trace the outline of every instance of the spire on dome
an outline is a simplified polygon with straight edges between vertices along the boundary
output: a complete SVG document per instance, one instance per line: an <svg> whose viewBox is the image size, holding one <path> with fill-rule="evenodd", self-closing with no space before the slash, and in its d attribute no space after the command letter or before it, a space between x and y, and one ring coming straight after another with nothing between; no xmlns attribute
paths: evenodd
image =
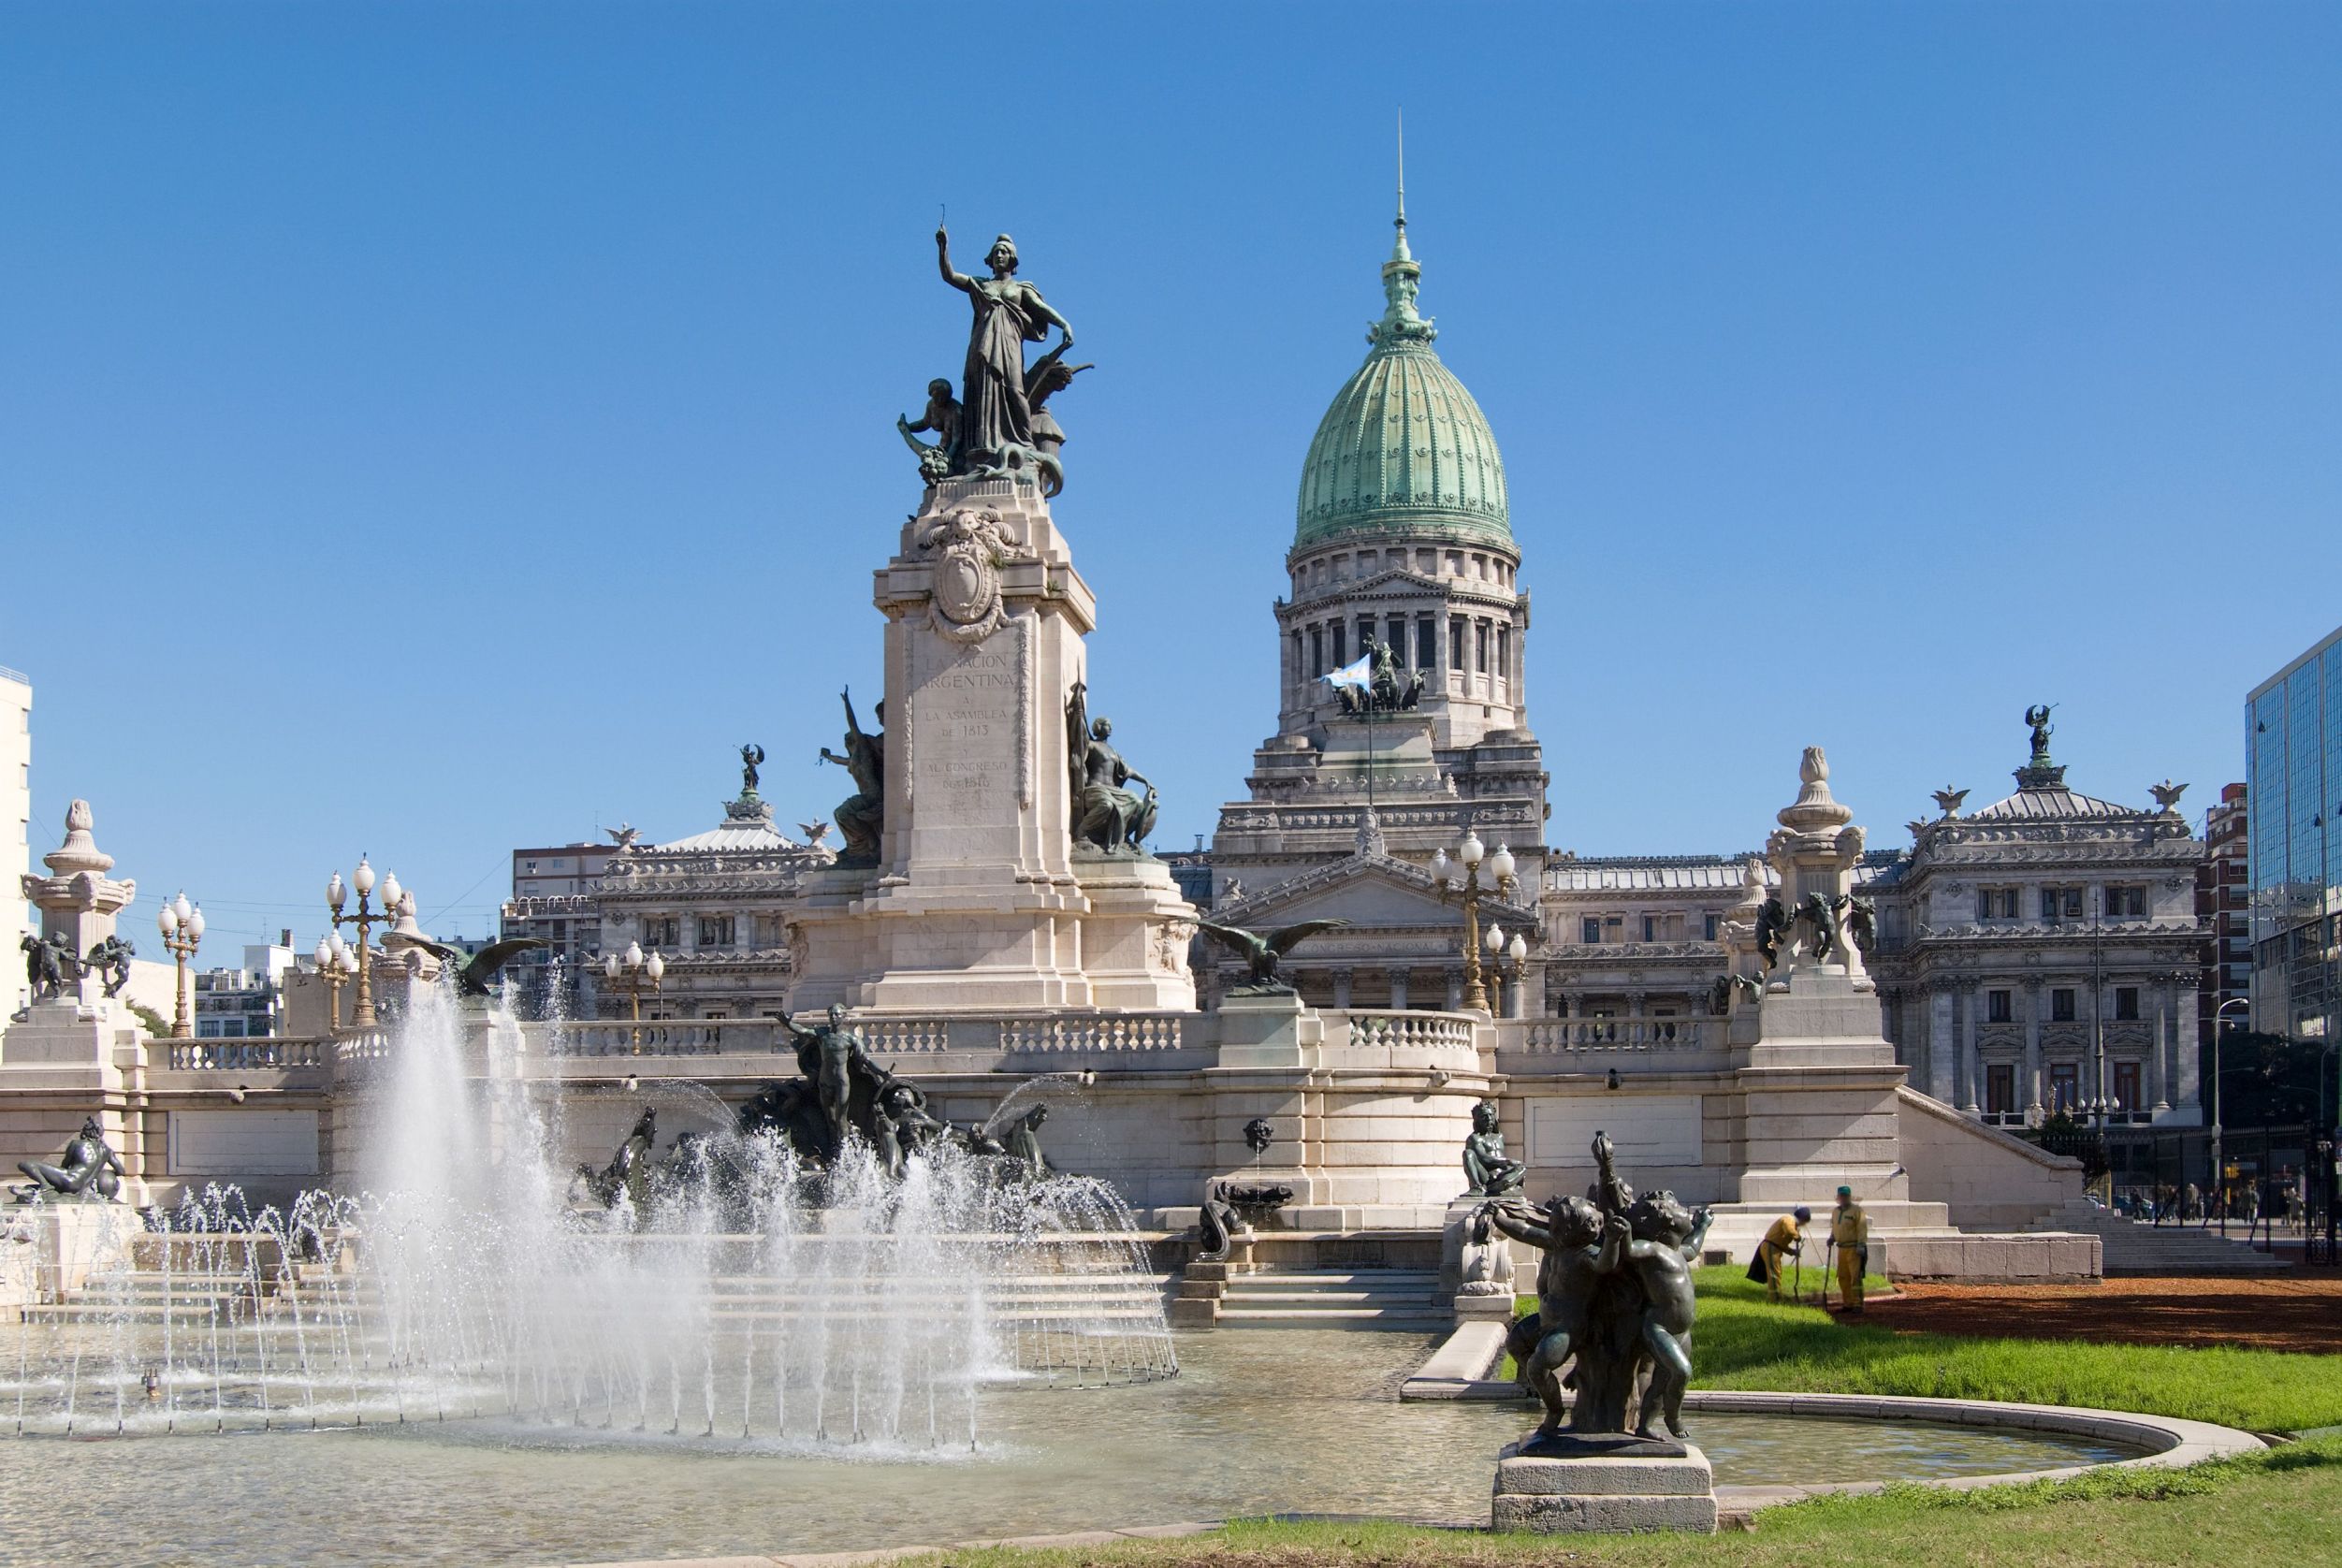
<svg viewBox="0 0 2342 1568"><path fill-rule="evenodd" d="M1407 242L1404 203L1404 115L1399 123L1397 197L1393 251L1381 270L1388 307L1382 318L1369 328L1369 341L1378 348L1406 342L1428 344L1437 334L1431 321L1418 313L1415 306L1421 269L1413 257Z"/></svg>

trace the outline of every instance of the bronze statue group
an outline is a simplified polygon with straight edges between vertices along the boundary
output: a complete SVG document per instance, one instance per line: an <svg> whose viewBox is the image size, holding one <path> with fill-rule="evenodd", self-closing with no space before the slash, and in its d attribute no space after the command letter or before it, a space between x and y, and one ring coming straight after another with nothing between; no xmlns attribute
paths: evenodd
<svg viewBox="0 0 2342 1568"><path fill-rule="evenodd" d="M1616 1174L1611 1140L1598 1132L1593 1144L1598 1175L1586 1198L1564 1194L1539 1208L1520 1196L1526 1167L1505 1158L1492 1104L1476 1108L1474 1136L1465 1143L1464 1163L1475 1192L1489 1198L1474 1213L1475 1240L1485 1241L1489 1227L1539 1250L1536 1312L1515 1321L1507 1341L1523 1382L1540 1398L1547 1415L1523 1453L1681 1453L1681 1401L1689 1384L1695 1305L1692 1273L1710 1222L1708 1208L1687 1208L1667 1191L1638 1196Z"/></svg>

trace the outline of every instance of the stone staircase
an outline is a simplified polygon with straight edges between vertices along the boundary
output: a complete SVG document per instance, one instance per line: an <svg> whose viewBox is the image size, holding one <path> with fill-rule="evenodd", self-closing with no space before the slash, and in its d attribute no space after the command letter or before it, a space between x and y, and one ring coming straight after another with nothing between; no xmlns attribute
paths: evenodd
<svg viewBox="0 0 2342 1568"><path fill-rule="evenodd" d="M2054 1215L2044 1228L2093 1234L2102 1239L2103 1271L2108 1276L2252 1275L2282 1270L2291 1266L2287 1260L2260 1251L2237 1237L2222 1238L2218 1231L2193 1225L2153 1226L2130 1219L2090 1203L2074 1203Z"/></svg>
<svg viewBox="0 0 2342 1568"><path fill-rule="evenodd" d="M1275 1270L1232 1276L1226 1281L1215 1325L1221 1328L1370 1328L1420 1332L1444 1330L1453 1326L1452 1311L1439 1296L1437 1270L1395 1269L1317 1270Z"/></svg>

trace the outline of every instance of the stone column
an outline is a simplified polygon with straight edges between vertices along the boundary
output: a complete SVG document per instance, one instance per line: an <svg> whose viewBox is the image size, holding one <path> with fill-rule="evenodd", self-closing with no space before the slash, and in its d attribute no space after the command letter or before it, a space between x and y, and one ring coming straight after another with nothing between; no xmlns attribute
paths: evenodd
<svg viewBox="0 0 2342 1568"><path fill-rule="evenodd" d="M1971 1115L1982 1113L1978 1087L1980 1076L1980 1032L1979 982L1971 979L1963 982L1961 992L1964 1020L1960 1034L1960 1051L1961 1111Z"/></svg>
<svg viewBox="0 0 2342 1568"><path fill-rule="evenodd" d="M1626 994L1627 1009L1627 1016L1631 1019L1640 1019L1644 1017L1647 995L1644 991L1630 991Z"/></svg>
<svg viewBox="0 0 2342 1568"><path fill-rule="evenodd" d="M1463 978L1461 968L1451 967L1446 971L1446 996L1445 1010L1454 1012L1462 1010L1463 997Z"/></svg>
<svg viewBox="0 0 2342 1568"><path fill-rule="evenodd" d="M2027 977L2022 983L2024 1016L2026 1111L2029 1125L2037 1125L2044 1117L2041 1038L2042 981L2038 977Z"/></svg>
<svg viewBox="0 0 2342 1568"><path fill-rule="evenodd" d="M1939 979L1929 981L1927 1037L1927 1081L1931 1096L1948 1105L1955 1102L1957 1094L1954 1077L1954 1013L1955 998L1951 980Z"/></svg>
<svg viewBox="0 0 2342 1568"><path fill-rule="evenodd" d="M2169 1058L2168 1041L2173 989L2167 978L2158 977L2152 980L2153 1009L2147 1065L2148 1082L2146 1087L2152 1112L2159 1116L2170 1109L2167 1074Z"/></svg>
<svg viewBox="0 0 2342 1568"><path fill-rule="evenodd" d="M1517 973L1504 980L1502 1016L1510 1019L1520 1019L1523 1013L1523 992L1526 981L1525 973Z"/></svg>
<svg viewBox="0 0 2342 1568"><path fill-rule="evenodd" d="M2191 1023L2198 1017L2198 977L2191 971L2174 977L2176 988L2176 1017L2190 1024L2180 1034L2174 1103L2175 1108L2203 1110L2204 1101L2201 1091L2199 1053Z"/></svg>
<svg viewBox="0 0 2342 1568"><path fill-rule="evenodd" d="M1353 970L1346 966L1331 969L1333 1007L1339 1009L1347 1009L1351 1005Z"/></svg>
<svg viewBox="0 0 2342 1568"><path fill-rule="evenodd" d="M1408 1008L1409 971L1403 967L1395 967L1387 971L1390 998L1389 1006L1395 1010L1404 1010Z"/></svg>

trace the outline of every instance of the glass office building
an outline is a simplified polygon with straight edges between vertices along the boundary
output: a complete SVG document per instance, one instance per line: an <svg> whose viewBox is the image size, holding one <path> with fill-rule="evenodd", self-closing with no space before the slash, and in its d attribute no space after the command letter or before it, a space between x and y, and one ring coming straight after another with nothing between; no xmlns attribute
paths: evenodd
<svg viewBox="0 0 2342 1568"><path fill-rule="evenodd" d="M2342 799L2342 630L2336 631L2250 692L2247 711L2251 908L2255 970L2251 1010L2254 1028L2306 1038L2332 1039L2337 1033L2337 916L2342 916L2342 823L2335 820Z"/></svg>

